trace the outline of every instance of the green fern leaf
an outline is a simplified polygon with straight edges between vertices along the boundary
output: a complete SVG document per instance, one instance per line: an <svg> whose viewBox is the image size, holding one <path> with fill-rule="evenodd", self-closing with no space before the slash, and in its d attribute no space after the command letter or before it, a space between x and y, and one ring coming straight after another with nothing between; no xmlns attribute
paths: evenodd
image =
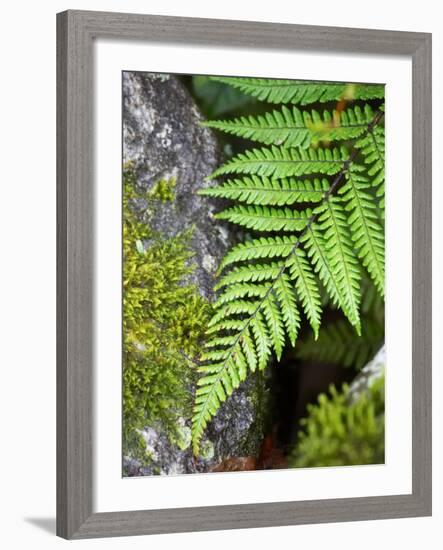
<svg viewBox="0 0 443 550"><path fill-rule="evenodd" d="M248 329L244 331L240 339L241 345L248 365L252 372L256 370L258 363L257 358L257 354L252 335L251 337L249 326Z"/></svg>
<svg viewBox="0 0 443 550"><path fill-rule="evenodd" d="M321 301L320 292L310 265L307 260L306 255L301 249L297 249L287 262L292 279L295 280L296 289L300 298L305 312L316 337L318 336L321 318Z"/></svg>
<svg viewBox="0 0 443 550"><path fill-rule="evenodd" d="M305 211L292 210L288 208L281 209L277 208L262 206L247 206L239 205L228 209L216 215L216 218L223 219L247 228L259 231L300 231L305 228L312 213L309 209Z"/></svg>
<svg viewBox="0 0 443 550"><path fill-rule="evenodd" d="M224 120L220 121L211 121L203 123L206 126L216 129L247 139L249 139L270 145L282 145L285 147L294 147L307 148L310 144L310 133L306 126L302 113L294 107L291 111L287 107L283 107L281 111L275 111L263 115L243 117L229 121Z"/></svg>
<svg viewBox="0 0 443 550"><path fill-rule="evenodd" d="M200 368L199 371L203 376L199 379L195 397L194 408L194 414L192 424L192 430L194 438L193 445L194 454L198 454L199 444L200 440L209 421L219 408L221 404L246 377L247 372L246 367L246 361L241 351L239 349L235 357L230 356L222 363L213 364Z"/></svg>
<svg viewBox="0 0 443 550"><path fill-rule="evenodd" d="M228 347L234 344L235 340L235 335L230 335L226 336L214 337L204 344L206 348Z"/></svg>
<svg viewBox="0 0 443 550"><path fill-rule="evenodd" d="M251 270L250 266L238 267L235 268L220 279L214 288L218 290L223 287L234 283L251 282L257 282L276 279L284 265L282 262L272 262L274 263L262 264L254 264L254 269Z"/></svg>
<svg viewBox="0 0 443 550"><path fill-rule="evenodd" d="M287 275L285 273L276 281L275 290L280 304L282 315L291 344L294 346L296 341L300 326L300 317L297 306L295 293L292 285Z"/></svg>
<svg viewBox="0 0 443 550"><path fill-rule="evenodd" d="M297 147L301 149L306 149L313 143L320 141L347 140L359 137L366 132L368 125L373 118L373 111L369 105L365 105L363 109L358 106L342 112L336 111L324 111L322 115L315 110L302 112L294 106L291 110L284 106L281 111L275 111L263 115L243 117L232 120L211 121L202 123L203 125L244 138L249 139L269 145L275 145L290 148Z"/></svg>
<svg viewBox="0 0 443 550"><path fill-rule="evenodd" d="M238 283L236 284L232 284L224 289L224 290L218 297L214 303L214 307L217 308L221 305L240 298L251 297L264 297L269 289L269 283L265 284Z"/></svg>
<svg viewBox="0 0 443 550"><path fill-rule="evenodd" d="M332 196L325 204L317 208L316 213L319 215L318 220L319 226L324 232L325 250L329 265L331 266L331 272L334 278L342 296L345 309L349 311L350 317L356 321L355 325L358 335L361 331L359 310L360 294L360 282L361 276L358 263L354 253L347 223L347 219L342 204L342 200Z"/></svg>
<svg viewBox="0 0 443 550"><path fill-rule="evenodd" d="M323 235L317 224L311 224L307 233L303 236L302 241L314 267L315 270L326 289L332 303L340 308L354 327L359 327L359 318L355 311L349 308L348 302L342 292L343 288L336 279L335 275L335 271L331 265L329 259L330 255L327 251Z"/></svg>
<svg viewBox="0 0 443 550"><path fill-rule="evenodd" d="M216 324L220 321L225 319L230 316L234 315L243 314L248 314L252 315L255 311L256 307L255 303L252 301L238 300L225 304L221 305L217 310L217 311L209 322L208 326L211 327Z"/></svg>
<svg viewBox="0 0 443 550"><path fill-rule="evenodd" d="M367 165L369 177L372 185L377 188L377 195L380 199L380 206L383 214L384 204L385 170L385 131L383 126L374 126L369 133L355 143L355 147L360 150L365 164Z"/></svg>
<svg viewBox="0 0 443 550"><path fill-rule="evenodd" d="M208 335L212 334L217 333L217 334L223 331L234 330L238 331L242 329L244 325L243 320L235 319L224 319L214 324L209 328L205 331Z"/></svg>
<svg viewBox="0 0 443 550"><path fill-rule="evenodd" d="M262 307L268 329L268 333L277 358L279 360L284 347L285 335L282 316L279 305L276 300L275 296L271 293L263 300Z"/></svg>
<svg viewBox="0 0 443 550"><path fill-rule="evenodd" d="M225 268L235 263L246 261L278 257L283 258L287 257L291 252L295 243L294 237L284 236L276 236L274 237L263 237L256 239L252 239L244 243L240 243L231 249L226 255L220 264L219 273Z"/></svg>
<svg viewBox="0 0 443 550"><path fill-rule="evenodd" d="M362 318L362 335L356 338L351 326L343 319L324 325L317 340L310 337L298 342L296 354L297 358L307 361L329 364L334 364L346 367L353 367L360 369L373 357L382 344L384 335L384 327L371 318Z"/></svg>
<svg viewBox="0 0 443 550"><path fill-rule="evenodd" d="M250 320L251 329L255 340L259 370L263 370L267 366L271 353L271 343L267 328L263 316L259 310L256 315L252 318Z"/></svg>
<svg viewBox="0 0 443 550"><path fill-rule="evenodd" d="M384 296L384 245L383 230L378 221L375 203L372 196L367 192L370 185L367 179L362 173L362 169L357 165L353 165L347 175L347 183L341 188L340 192L347 203L345 208L350 212L348 222L354 243L358 250L358 254L381 295Z"/></svg>
<svg viewBox="0 0 443 550"><path fill-rule="evenodd" d="M339 172L348 156L346 149L312 149L303 150L279 148L274 146L269 149L254 149L238 155L215 171L210 177L214 178L224 174L237 173L255 174L261 176L272 176L276 178L283 178L291 176L301 176L319 173L327 175L333 175Z"/></svg>
<svg viewBox="0 0 443 550"><path fill-rule="evenodd" d="M380 99L384 98L384 85L350 84L323 82L315 82L299 80L284 80L236 77L210 77L216 81L231 85L239 90L260 100L278 104L285 103L304 105L320 102L337 101L341 99L355 100Z"/></svg>
<svg viewBox="0 0 443 550"><path fill-rule="evenodd" d="M329 187L329 183L325 178L321 179L315 178L311 180L299 180L292 178L284 178L279 180L266 177L259 177L254 175L240 179L228 180L221 185L203 189L199 191L199 194L209 196L234 200L238 200L248 204L261 205L273 205L277 206L292 205L298 202L320 202Z"/></svg>
<svg viewBox="0 0 443 550"><path fill-rule="evenodd" d="M335 110L331 112L325 110L322 117L315 111L310 114L305 113L305 121L306 127L310 130L311 142L313 144L323 141L351 140L359 137L367 131L368 125L372 120L374 116L373 110L369 105L365 105L363 109L358 106L346 110L342 112Z"/></svg>
<svg viewBox="0 0 443 550"><path fill-rule="evenodd" d="M383 106L375 115L369 105L356 103L344 110L304 111L284 106L264 115L240 117L231 121L211 121L206 125L234 135L267 144L268 148L247 150L229 160L212 174L209 179L230 174L240 174L213 187L202 189L200 194L234 201L232 205L215 216L248 229L247 240L233 247L226 255L218 268L217 298L213 305L215 312L207 330L208 340L200 359L204 364L199 369L201 376L195 400L192 434L194 453L198 452L199 442L208 423L222 403L247 376L248 371L264 370L273 352L278 360L284 351L286 336L295 347L301 324L299 309L303 310L313 330L313 339L322 338L320 330L322 303L320 288L324 287L326 298L341 309L357 333L361 333L360 309L362 300L361 264L366 269L382 296L384 275L383 228L378 219L378 198L382 199L384 175L384 131L381 124ZM384 86L335 83L216 77L221 81L264 101L281 104L306 105L319 102L383 99ZM277 232L277 234L257 237L248 232ZM365 164L364 168L353 165L359 159ZM338 147L340 141L346 141L346 147ZM352 357L361 359L363 351Z"/></svg>

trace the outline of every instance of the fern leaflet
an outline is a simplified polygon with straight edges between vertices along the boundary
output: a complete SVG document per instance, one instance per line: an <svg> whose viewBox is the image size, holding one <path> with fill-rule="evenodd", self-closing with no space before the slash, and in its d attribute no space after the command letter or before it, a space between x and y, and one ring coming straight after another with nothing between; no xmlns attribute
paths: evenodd
<svg viewBox="0 0 443 550"><path fill-rule="evenodd" d="M312 142L336 140L347 140L359 137L365 132L374 115L370 106L366 104L362 110L359 105L342 112L335 110L331 113L325 110L321 116L317 111L301 111L294 106L291 110L284 106L281 111L274 110L273 112L262 115L237 118L233 120L209 121L203 125L244 138L270 145L282 146L286 148L297 147L304 149L308 148Z"/></svg>
<svg viewBox="0 0 443 550"><path fill-rule="evenodd" d="M214 178L224 174L234 173L253 174L260 176L271 176L275 178L283 178L291 176L300 176L318 173L332 175L339 172L347 155L346 149L316 149L312 148L299 150L294 148L289 149L273 146L269 149L254 149L240 154L215 171L210 177Z"/></svg>
<svg viewBox="0 0 443 550"><path fill-rule="evenodd" d="M254 175L251 177L246 177L242 179L227 180L223 185L200 189L199 194L209 196L241 201L247 204L264 205L274 205L278 206L291 205L297 202L319 202L323 197L324 193L329 187L329 183L325 178L321 179L316 178L309 180L297 180L293 178L272 179L267 177L259 177Z"/></svg>
<svg viewBox="0 0 443 550"><path fill-rule="evenodd" d="M341 99L352 100L384 99L384 85L364 85L322 82L311 82L300 80L286 80L251 78L233 77L213 77L213 80L233 86L246 94L251 95L259 100L277 104L295 104L303 106L317 102L337 101Z"/></svg>

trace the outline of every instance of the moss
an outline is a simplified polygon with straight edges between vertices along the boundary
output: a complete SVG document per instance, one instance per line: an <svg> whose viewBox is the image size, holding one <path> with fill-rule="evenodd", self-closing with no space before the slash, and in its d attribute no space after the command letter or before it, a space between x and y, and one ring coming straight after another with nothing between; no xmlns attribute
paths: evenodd
<svg viewBox="0 0 443 550"><path fill-rule="evenodd" d="M331 385L330 395L321 394L318 399L318 404L308 406L308 416L301 421L302 429L299 433L298 441L290 461L291 466L298 467L336 466L366 464L379 464L384 462L384 376L375 380L367 392L362 394L355 402L350 399L349 389L345 384L340 392Z"/></svg>
<svg viewBox="0 0 443 550"><path fill-rule="evenodd" d="M179 417L190 412L192 405L192 397L189 390L195 377L194 369L186 357L195 357L199 352L201 339L210 316L210 305L199 293L197 287L186 282L195 267L189 245L192 231L186 231L172 238L166 239L157 234L145 223L141 223L132 206L132 200L143 198L152 199L152 193L147 197L137 191L136 176L131 166L127 165L124 170L123 217L123 433L123 450L125 455L149 462L144 441L138 432L142 427L160 425L166 429L171 441L178 441L184 446L183 428L178 421ZM169 196L162 184L157 190L160 201Z"/></svg>
<svg viewBox="0 0 443 550"><path fill-rule="evenodd" d="M149 193L150 198L155 200L159 200L163 202L173 201L175 198L175 194L176 178L172 177L168 179L162 179L156 182L152 188Z"/></svg>

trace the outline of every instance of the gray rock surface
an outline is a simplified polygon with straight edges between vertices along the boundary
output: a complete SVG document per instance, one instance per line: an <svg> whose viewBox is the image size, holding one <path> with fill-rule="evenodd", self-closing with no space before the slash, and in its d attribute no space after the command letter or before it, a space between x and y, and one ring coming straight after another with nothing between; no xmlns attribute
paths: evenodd
<svg viewBox="0 0 443 550"><path fill-rule="evenodd" d="M371 361L364 366L349 387L350 395L353 401L357 400L361 394L367 391L375 380L381 377L385 373L386 357L386 349L384 344Z"/></svg>
<svg viewBox="0 0 443 550"><path fill-rule="evenodd" d="M166 237L172 237L185 228L194 227L193 244L197 266L195 278L202 295L212 298L213 277L219 261L230 244L227 226L213 220L213 213L217 209L216 202L197 195L196 190L212 184L204 179L220 164L220 152L213 132L199 124L203 117L187 91L178 79L172 76L130 72L123 72L123 152L124 162L132 162L135 167L139 186L150 191L159 180L176 179L175 196L172 206L169 202L159 203L149 221L152 228Z"/></svg>
<svg viewBox="0 0 443 550"><path fill-rule="evenodd" d="M171 76L132 72L123 72L123 155L125 164L130 161L135 168L138 186L149 192L161 180L176 179L173 201L157 201L154 210L150 206L149 225L166 238L173 236L187 228L194 227L191 247L195 255L196 270L193 279L203 296L209 300L213 298L214 275L220 260L232 242L226 227L213 218L213 212L220 207L213 201L197 195L197 190L211 183L204 180L220 163L220 153L214 133L198 124L203 119L192 98L179 80ZM257 454L263 437L263 424L260 412L264 410L265 391L263 377L256 376L249 379L224 403L213 421L208 427L206 436L202 443L203 457L195 460L190 449L190 418L180 417L182 441L172 445L161 426L146 426L140 433L146 443L149 459L147 464L141 464L129 456L124 458L124 475L176 474L208 471L225 459L231 457ZM147 204L137 204L141 217Z"/></svg>

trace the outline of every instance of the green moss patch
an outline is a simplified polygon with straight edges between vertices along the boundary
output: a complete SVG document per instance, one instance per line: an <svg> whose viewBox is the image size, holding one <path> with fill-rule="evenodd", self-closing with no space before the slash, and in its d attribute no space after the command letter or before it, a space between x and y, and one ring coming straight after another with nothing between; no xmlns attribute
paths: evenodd
<svg viewBox="0 0 443 550"><path fill-rule="evenodd" d="M168 179L162 179L156 182L150 191L149 195L151 199L159 200L163 202L173 201L175 198L175 194L176 178L172 177Z"/></svg>
<svg viewBox="0 0 443 550"><path fill-rule="evenodd" d="M210 305L199 293L197 287L186 282L195 268L189 246L192 230L185 231L175 237L166 239L152 231L148 224L141 223L130 202L137 198L153 199L152 190L147 197L137 191L136 176L130 165L124 169L123 218L123 440L124 454L143 461L149 461L144 442L138 431L147 426L160 426L167 430L172 442L177 441L184 447L183 427L177 422L180 416L189 417L192 403L191 389L195 374L193 364L186 358L194 358L199 354L201 342L210 314ZM156 190L158 200L172 200L174 187L164 187L162 182Z"/></svg>

